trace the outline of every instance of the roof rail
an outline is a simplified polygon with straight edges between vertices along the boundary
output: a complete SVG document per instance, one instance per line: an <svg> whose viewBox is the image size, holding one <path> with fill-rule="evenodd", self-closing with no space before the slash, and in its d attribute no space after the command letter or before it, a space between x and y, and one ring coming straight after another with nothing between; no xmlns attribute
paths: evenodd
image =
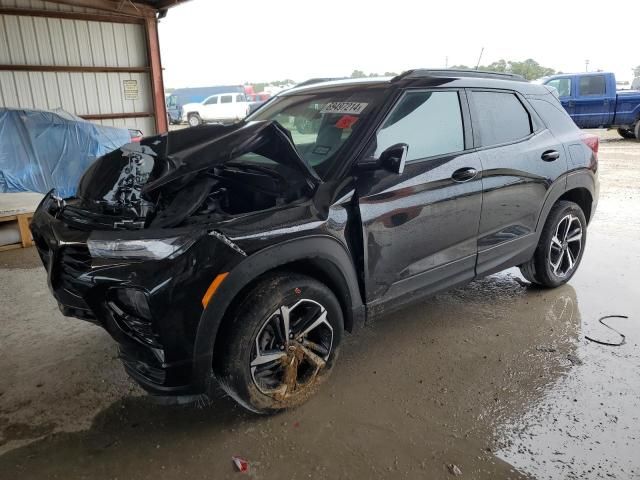
<svg viewBox="0 0 640 480"><path fill-rule="evenodd" d="M522 76L517 74L496 72L477 70L455 69L413 69L402 73L392 79L392 82L407 78L422 78L432 76L440 77L444 76L453 77L464 77L485 78L489 78L527 82L527 80Z"/></svg>
<svg viewBox="0 0 640 480"><path fill-rule="evenodd" d="M299 87L311 85L324 82L339 80L342 80L348 77L327 77L325 78L312 78L302 82L296 84L295 87Z"/></svg>

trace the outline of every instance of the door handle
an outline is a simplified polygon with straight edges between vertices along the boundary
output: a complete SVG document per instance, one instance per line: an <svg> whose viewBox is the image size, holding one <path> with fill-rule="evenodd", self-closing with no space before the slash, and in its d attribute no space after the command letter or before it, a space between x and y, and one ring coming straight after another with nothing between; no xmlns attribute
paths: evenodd
<svg viewBox="0 0 640 480"><path fill-rule="evenodd" d="M475 178L478 173L476 169L469 167L464 167L466 168L461 168L453 172L452 176L451 176L454 181L459 182L466 182Z"/></svg>
<svg viewBox="0 0 640 480"><path fill-rule="evenodd" d="M555 150L549 150L545 152L541 155L541 159L544 161L548 162L557 160L560 156L559 152Z"/></svg>

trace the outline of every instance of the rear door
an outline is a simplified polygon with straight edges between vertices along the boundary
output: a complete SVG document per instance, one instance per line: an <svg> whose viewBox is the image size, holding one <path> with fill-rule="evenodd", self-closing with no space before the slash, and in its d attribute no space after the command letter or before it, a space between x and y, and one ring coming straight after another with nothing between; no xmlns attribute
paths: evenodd
<svg viewBox="0 0 640 480"><path fill-rule="evenodd" d="M607 93L606 82L606 75L589 74L577 76L577 81L574 113L576 123L582 128L595 128L607 125L611 112L611 108L615 109L615 90L613 101Z"/></svg>
<svg viewBox="0 0 640 480"><path fill-rule="evenodd" d="M414 90L405 92L380 127L367 153L378 157L389 146L403 142L409 145L406 167L401 175L382 170L371 172L359 172L356 182L363 233L366 294L368 303L376 304L394 300L400 302L418 289L425 294L473 278L482 190L480 161L477 153L470 151L472 139L467 101L463 90Z"/></svg>
<svg viewBox="0 0 640 480"><path fill-rule="evenodd" d="M471 90L469 94L475 135L483 170L482 182L483 198L478 239L478 256L476 270L479 275L490 273L527 260L536 243L535 232L539 211L544 201L548 189L555 180L567 170L567 162L563 146L545 126L525 99L513 91L501 90Z"/></svg>

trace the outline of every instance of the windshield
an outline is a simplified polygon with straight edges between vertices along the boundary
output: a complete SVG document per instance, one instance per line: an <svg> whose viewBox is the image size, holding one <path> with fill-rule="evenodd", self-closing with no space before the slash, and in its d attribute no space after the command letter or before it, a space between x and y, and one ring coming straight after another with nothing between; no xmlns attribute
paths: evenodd
<svg viewBox="0 0 640 480"><path fill-rule="evenodd" d="M365 121L379 106L383 93L383 89L361 88L357 90L291 95L275 98L246 120L275 120L288 130L297 149L307 164L314 168L323 179L331 163L337 159L341 150L366 122ZM254 154L248 154L242 157L244 161L263 163L274 163L267 159L259 158Z"/></svg>

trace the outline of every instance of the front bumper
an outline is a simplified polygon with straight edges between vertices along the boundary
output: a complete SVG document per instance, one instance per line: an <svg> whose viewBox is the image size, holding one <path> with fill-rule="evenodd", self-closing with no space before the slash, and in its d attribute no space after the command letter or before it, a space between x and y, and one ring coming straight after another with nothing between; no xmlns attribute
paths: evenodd
<svg viewBox="0 0 640 480"><path fill-rule="evenodd" d="M151 393L163 395L187 395L205 393L194 390L194 386L206 383L193 378L193 358L195 337L203 310L201 300L213 278L221 271L226 271L242 259L241 255L219 240L203 231L200 237L189 249L172 259L148 260L97 259L91 257L87 244L91 231L72 227L64 219L61 208L54 197L48 194L34 214L31 227L38 252L47 271L49 288L56 299L63 314L87 320L104 327L119 344L120 356L126 370L140 385ZM152 238L157 232L144 229L125 233L138 235L142 238Z"/></svg>

